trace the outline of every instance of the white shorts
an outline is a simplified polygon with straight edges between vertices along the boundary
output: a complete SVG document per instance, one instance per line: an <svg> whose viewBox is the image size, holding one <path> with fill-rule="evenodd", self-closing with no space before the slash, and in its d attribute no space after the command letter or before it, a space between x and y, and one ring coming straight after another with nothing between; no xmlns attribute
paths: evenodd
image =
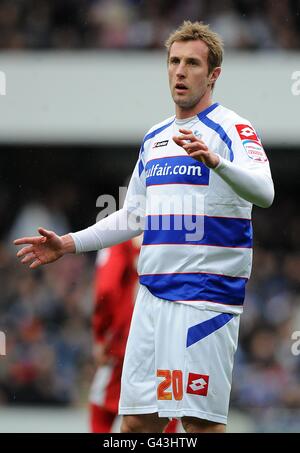
<svg viewBox="0 0 300 453"><path fill-rule="evenodd" d="M123 367L119 413L125 415L156 413L161 417L177 418L189 416L226 424L228 412L234 354L237 347L239 324L239 315L203 310L184 304L163 300L153 296L145 286L141 286L138 293L132 320Z"/></svg>

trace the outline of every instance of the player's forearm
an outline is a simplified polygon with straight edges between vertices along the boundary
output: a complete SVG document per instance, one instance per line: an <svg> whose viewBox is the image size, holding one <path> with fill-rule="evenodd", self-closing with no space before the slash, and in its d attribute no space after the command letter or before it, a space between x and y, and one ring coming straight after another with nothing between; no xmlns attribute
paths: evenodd
<svg viewBox="0 0 300 453"><path fill-rule="evenodd" d="M240 197L260 207L265 208L269 207L272 203L274 198L274 186L271 177L261 171L253 169L243 168L220 157L220 163L214 170Z"/></svg>
<svg viewBox="0 0 300 453"><path fill-rule="evenodd" d="M120 210L101 220L90 227L75 233L70 234L75 244L76 253L79 253L98 250L115 245L116 244L124 242L140 234L143 230L143 228L140 224L138 216L131 214L126 209L120 209Z"/></svg>

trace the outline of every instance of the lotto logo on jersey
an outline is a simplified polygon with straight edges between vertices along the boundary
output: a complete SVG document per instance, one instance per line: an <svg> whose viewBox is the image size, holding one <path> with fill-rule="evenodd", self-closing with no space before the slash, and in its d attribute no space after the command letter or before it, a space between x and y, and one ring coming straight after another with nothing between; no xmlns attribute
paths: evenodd
<svg viewBox="0 0 300 453"><path fill-rule="evenodd" d="M236 127L238 133L241 140L246 140L244 139L259 141L259 139L255 131L251 126L243 124L237 124Z"/></svg>
<svg viewBox="0 0 300 453"><path fill-rule="evenodd" d="M153 148L157 148L161 147L166 146L168 145L168 141L170 140L163 140L165 141L156 142L154 143Z"/></svg>
<svg viewBox="0 0 300 453"><path fill-rule="evenodd" d="M189 373L188 377L188 381L186 393L191 394L198 395L207 396L208 390L209 380L209 376L207 375L202 375L193 373Z"/></svg>

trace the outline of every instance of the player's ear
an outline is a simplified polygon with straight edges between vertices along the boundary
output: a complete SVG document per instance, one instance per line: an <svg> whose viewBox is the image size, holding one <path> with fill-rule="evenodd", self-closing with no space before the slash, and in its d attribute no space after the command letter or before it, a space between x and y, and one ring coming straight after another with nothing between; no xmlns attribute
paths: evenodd
<svg viewBox="0 0 300 453"><path fill-rule="evenodd" d="M209 76L209 84L212 85L214 84L220 75L221 71L221 67L215 67L212 71Z"/></svg>

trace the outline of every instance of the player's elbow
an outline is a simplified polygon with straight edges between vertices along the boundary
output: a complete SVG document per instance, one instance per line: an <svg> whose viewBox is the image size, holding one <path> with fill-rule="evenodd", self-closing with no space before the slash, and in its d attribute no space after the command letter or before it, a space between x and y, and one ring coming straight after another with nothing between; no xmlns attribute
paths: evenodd
<svg viewBox="0 0 300 453"><path fill-rule="evenodd" d="M256 203L257 206L261 208L267 208L271 207L272 203L273 203L273 199L271 200L264 200Z"/></svg>
<svg viewBox="0 0 300 453"><path fill-rule="evenodd" d="M273 203L275 194L273 182L272 183L268 185L267 190L266 189L260 198L255 204L260 207L263 208L269 208L272 204Z"/></svg>

